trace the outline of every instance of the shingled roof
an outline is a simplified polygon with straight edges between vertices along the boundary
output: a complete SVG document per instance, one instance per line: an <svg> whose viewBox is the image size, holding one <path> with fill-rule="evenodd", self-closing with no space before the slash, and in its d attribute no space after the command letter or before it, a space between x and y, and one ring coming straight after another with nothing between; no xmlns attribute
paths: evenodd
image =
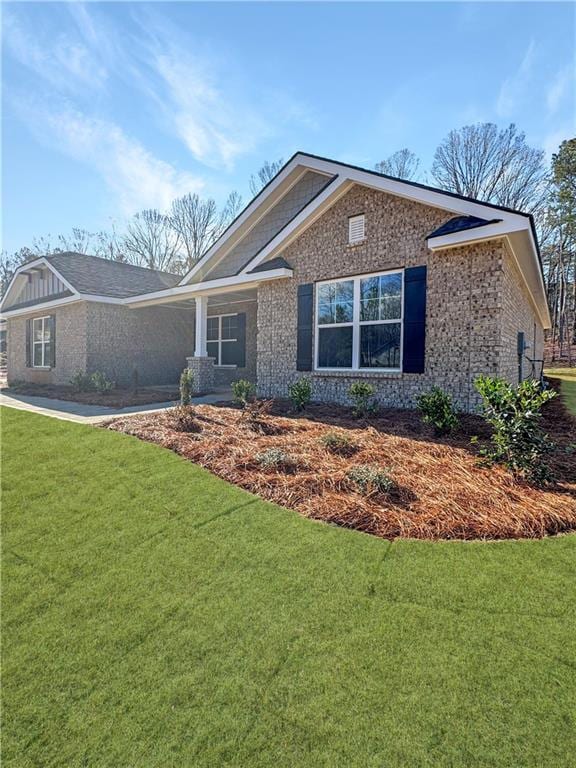
<svg viewBox="0 0 576 768"><path fill-rule="evenodd" d="M47 256L46 261L54 267L77 292L84 294L97 295L115 298L123 298L174 287L182 277L172 273L154 270L85 254L66 252Z"/></svg>
<svg viewBox="0 0 576 768"><path fill-rule="evenodd" d="M489 220L470 215L452 217L438 228L428 235L426 239L447 235L466 230L473 229L502 221L502 219L496 218Z"/></svg>

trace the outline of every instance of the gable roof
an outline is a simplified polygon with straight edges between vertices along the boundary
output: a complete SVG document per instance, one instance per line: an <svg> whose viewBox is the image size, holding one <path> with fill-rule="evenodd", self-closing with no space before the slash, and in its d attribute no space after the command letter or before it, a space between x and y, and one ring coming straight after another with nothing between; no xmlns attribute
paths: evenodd
<svg viewBox="0 0 576 768"><path fill-rule="evenodd" d="M446 211L450 218L437 230L427 237L428 246L432 251L498 238L503 239L515 259L537 312L544 326L548 328L550 321L541 260L533 218L530 214L495 204L481 201L412 181L408 181L367 169L299 151L280 170L276 175L243 210L223 234L180 282L179 286L201 285L215 264L224 259L278 201L294 176L310 170L326 174L328 183L249 260L236 274L239 279L253 273L259 265L280 256L284 249L319 218L322 214L355 185L360 185Z"/></svg>
<svg viewBox="0 0 576 768"><path fill-rule="evenodd" d="M115 303L139 295L169 289L179 284L180 275L114 261L86 254L71 252L63 252L42 257L23 264L16 271L2 300L1 308L4 313L21 312L32 309L37 306L62 304L83 299L89 299ZM18 301L19 292L24 278L42 270L50 272L55 280L57 288L37 296Z"/></svg>
<svg viewBox="0 0 576 768"><path fill-rule="evenodd" d="M90 255L71 252L53 254L45 257L46 261L55 268L78 293L105 296L115 298L124 298L175 286L182 276L110 260Z"/></svg>
<svg viewBox="0 0 576 768"><path fill-rule="evenodd" d="M502 221L502 219L494 219L488 220L473 216L459 216L450 219L427 236L427 239L473 229Z"/></svg>

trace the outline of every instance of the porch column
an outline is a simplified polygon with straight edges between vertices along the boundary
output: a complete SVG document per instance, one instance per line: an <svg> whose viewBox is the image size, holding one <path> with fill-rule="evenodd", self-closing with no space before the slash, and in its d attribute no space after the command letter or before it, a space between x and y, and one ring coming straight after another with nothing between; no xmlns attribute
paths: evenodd
<svg viewBox="0 0 576 768"><path fill-rule="evenodd" d="M208 297L205 296L195 297L195 305L196 309L195 320L195 348L194 357L207 357L207 319Z"/></svg>
<svg viewBox="0 0 576 768"><path fill-rule="evenodd" d="M205 296L195 297L195 343L194 356L187 358L187 368L193 372L193 379L192 388L194 395L203 394L212 391L214 387L215 372L214 371L214 359L207 356L207 319L208 297Z"/></svg>

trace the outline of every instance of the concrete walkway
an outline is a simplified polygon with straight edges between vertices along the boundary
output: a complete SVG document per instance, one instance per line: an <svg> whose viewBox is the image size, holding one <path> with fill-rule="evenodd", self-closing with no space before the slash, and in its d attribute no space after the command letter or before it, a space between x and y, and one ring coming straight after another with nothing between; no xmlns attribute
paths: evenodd
<svg viewBox="0 0 576 768"><path fill-rule="evenodd" d="M0 406L6 406L64 420L88 424L96 424L113 418L130 414L149 413L164 410L175 405L175 401L158 402L145 405L140 405L121 408L112 408L104 406L92 405L37 396L28 396L12 393L0 392ZM210 404L231 400L231 390L225 390L192 399L194 404Z"/></svg>

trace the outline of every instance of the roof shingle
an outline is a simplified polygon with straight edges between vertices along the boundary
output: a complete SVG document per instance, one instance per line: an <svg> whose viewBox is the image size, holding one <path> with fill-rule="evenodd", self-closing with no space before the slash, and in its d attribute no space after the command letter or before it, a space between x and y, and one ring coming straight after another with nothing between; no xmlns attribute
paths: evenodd
<svg viewBox="0 0 576 768"><path fill-rule="evenodd" d="M447 235L466 230L473 229L502 221L502 219L494 219L488 220L474 216L468 215L463 216L457 216L450 219L438 228L428 235L426 239Z"/></svg>

